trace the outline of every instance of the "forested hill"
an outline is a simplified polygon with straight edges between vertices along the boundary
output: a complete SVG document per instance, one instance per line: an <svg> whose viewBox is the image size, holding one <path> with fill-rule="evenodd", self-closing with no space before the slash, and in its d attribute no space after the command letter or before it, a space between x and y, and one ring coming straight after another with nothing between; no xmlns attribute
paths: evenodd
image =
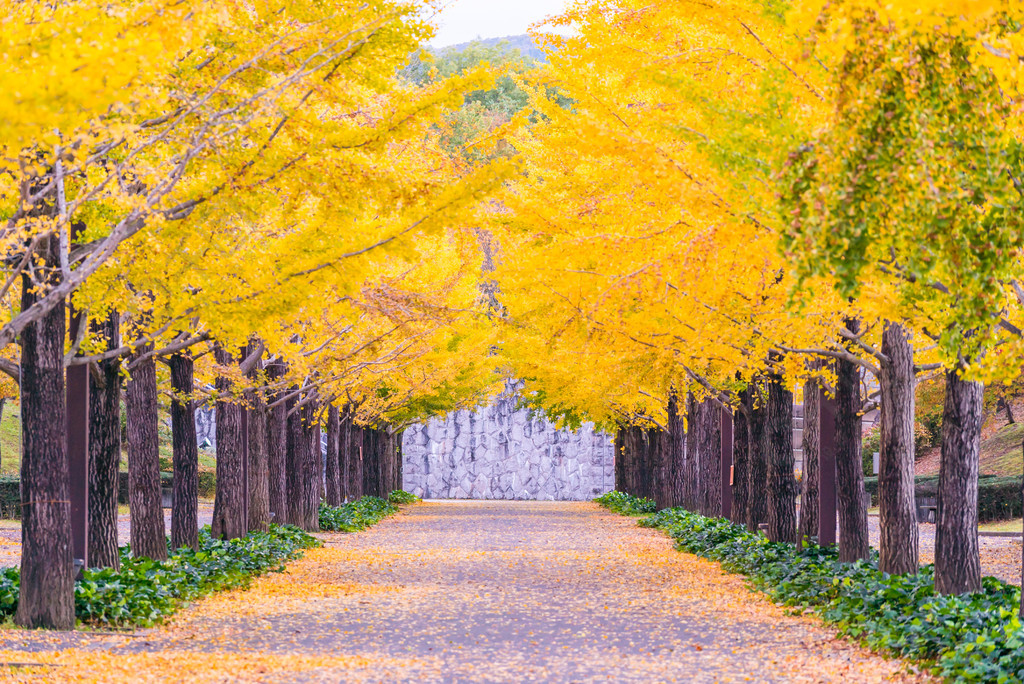
<svg viewBox="0 0 1024 684"><path fill-rule="evenodd" d="M433 50L433 52L461 52L472 45L476 44L488 47L494 47L501 46L508 50L518 50L521 55L530 60L545 61L545 54L528 34L482 39L472 41Z"/></svg>

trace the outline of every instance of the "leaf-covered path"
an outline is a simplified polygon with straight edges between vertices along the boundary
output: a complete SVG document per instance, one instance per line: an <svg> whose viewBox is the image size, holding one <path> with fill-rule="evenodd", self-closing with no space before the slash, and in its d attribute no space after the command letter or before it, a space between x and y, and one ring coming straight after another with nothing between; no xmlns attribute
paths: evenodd
<svg viewBox="0 0 1024 684"><path fill-rule="evenodd" d="M415 506L367 531L352 535L323 535L326 545L291 565L287 573L262 577L251 589L212 597L183 612L171 625L130 636L4 632L3 662L46 663L57 667L8 669L8 675L35 680L180 681L397 681L916 681L903 662L884 659L837 639L813 617L790 616L711 563L674 551L662 533L635 527L635 521L607 513L592 504L504 502L428 502Z"/></svg>

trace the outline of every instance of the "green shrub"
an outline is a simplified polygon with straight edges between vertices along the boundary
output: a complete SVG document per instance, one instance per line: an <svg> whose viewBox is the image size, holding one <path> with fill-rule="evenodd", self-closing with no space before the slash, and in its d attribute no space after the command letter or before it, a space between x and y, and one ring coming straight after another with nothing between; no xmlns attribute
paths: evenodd
<svg viewBox="0 0 1024 684"><path fill-rule="evenodd" d="M919 383L915 391L915 422L920 423L927 435L927 442L921 446L930 447L939 446L941 442L942 419L944 410L945 388L945 377L941 375ZM915 438L917 433L915 428Z"/></svg>
<svg viewBox="0 0 1024 684"><path fill-rule="evenodd" d="M321 531L353 532L364 529L375 524L384 518L397 512L399 507L380 497L367 496L334 508L322 502L319 511L319 523Z"/></svg>
<svg viewBox="0 0 1024 684"><path fill-rule="evenodd" d="M616 513L633 516L648 514L657 511L657 506L655 502L649 499L637 497L617 491L612 491L594 499L596 503Z"/></svg>
<svg viewBox="0 0 1024 684"><path fill-rule="evenodd" d="M417 496L409 492L402 490L394 490L388 496L388 500L390 503L398 505L403 504L410 504L418 502L422 500Z"/></svg>
<svg viewBox="0 0 1024 684"><path fill-rule="evenodd" d="M1022 477L999 477L991 475L980 475L979 480L978 500L979 504L978 516L981 523L1018 518L1024 514L1024 497L1021 492ZM915 493L918 498L936 498L938 489L938 476L920 476L915 479ZM878 495L878 477L866 477L865 487L871 497L873 505L877 505Z"/></svg>
<svg viewBox="0 0 1024 684"><path fill-rule="evenodd" d="M880 426L876 425L871 428L868 432L864 434L862 441L862 468L865 476L873 476L873 454L880 451Z"/></svg>
<svg viewBox="0 0 1024 684"><path fill-rule="evenodd" d="M21 516L20 478L17 476L0 476L0 517L17 519Z"/></svg>
<svg viewBox="0 0 1024 684"><path fill-rule="evenodd" d="M216 473L212 470L200 470L198 474L198 490L200 498L214 498L216 490Z"/></svg>
<svg viewBox="0 0 1024 684"><path fill-rule="evenodd" d="M178 549L165 561L132 557L127 546L121 548L121 569L86 569L74 587L76 617L83 622L117 626L149 626L173 614L183 603L217 591L248 586L253 577L271 571L283 571L284 563L301 555L301 550L320 545L316 539L295 527L271 525L268 533L254 532L242 538L227 541L211 538L208 526L200 531L200 550ZM10 568L0 573L0 616L11 617L17 608L19 581L18 569Z"/></svg>
<svg viewBox="0 0 1024 684"><path fill-rule="evenodd" d="M642 519L639 525L663 530L674 539L678 549L720 562L724 570L749 576L753 586L781 604L811 609L838 627L841 634L858 639L869 647L932 663L936 674L959 681L1024 682L1024 631L1015 611L1020 600L1020 589L991 577L984 577L982 591L963 596L941 596L934 593L934 566L926 566L916 575L888 575L878 570L876 558L851 564L839 562L835 548L810 547L800 551L790 544L774 543L724 519L707 518L679 509L668 509Z"/></svg>

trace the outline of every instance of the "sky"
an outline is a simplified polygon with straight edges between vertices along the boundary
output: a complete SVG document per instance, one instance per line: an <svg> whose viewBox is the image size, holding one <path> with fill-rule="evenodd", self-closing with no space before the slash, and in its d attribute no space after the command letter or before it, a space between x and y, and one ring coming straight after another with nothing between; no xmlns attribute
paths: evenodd
<svg viewBox="0 0 1024 684"><path fill-rule="evenodd" d="M471 41L478 38L488 38L524 34L530 25L551 15L560 13L568 4L570 0L452 0L451 4L442 12L438 20L440 28L436 37L431 43L434 47L442 47Z"/></svg>

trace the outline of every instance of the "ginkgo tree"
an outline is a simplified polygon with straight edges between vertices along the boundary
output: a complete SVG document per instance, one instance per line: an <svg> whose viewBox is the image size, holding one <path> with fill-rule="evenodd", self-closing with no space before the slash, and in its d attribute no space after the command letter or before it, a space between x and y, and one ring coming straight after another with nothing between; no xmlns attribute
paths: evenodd
<svg viewBox="0 0 1024 684"><path fill-rule="evenodd" d="M538 384L536 396L557 412L566 407L602 420L644 405L656 420L671 388L694 387L698 393L735 395L736 385L767 374L769 424L788 399L773 388L801 380L807 355L836 359L840 410L839 461L841 552L848 560L867 556L866 511L861 498L858 365L870 368L879 379L886 435L883 439L885 504L882 556L887 569L900 573L917 567L913 498L913 387L915 372L936 367L936 351L950 364L950 339L977 315L987 330L954 340L954 348L985 344L987 331L1013 332L1005 281L1016 260L1014 141L1003 125L1011 104L995 85L1018 78L1012 65L998 70L989 63L1014 54L1013 18L1000 24L995 5L979 14L991 30L958 49L928 25L914 24L933 44L928 48L879 27L878 42L859 40L865 9L854 3L812 14L815 27L756 3L616 3L576 4L562 21L581 27L578 37L553 39L548 80L574 101L568 112L534 96L543 120L515 142L527 162L527 176L506 198L507 211L494 212L509 256L501 290L512 317L508 342L512 363ZM946 249L957 280L977 298L949 292L950 286L908 271L883 240L869 260L879 270L864 272L858 259L843 263L846 249L863 250L869 239L865 222L897 234L905 247ZM932 87L941 107L904 109L909 136L885 104L886 80L902 70L910 71L908 90ZM785 445L770 448L769 536L792 538L792 527L777 520L787 485ZM620 392L590 392L570 374L545 369L546 343L559 350L553 366L594 364ZM820 165L825 201L798 188L802 210L794 209L792 179L799 160ZM923 215L974 223L943 245ZM942 169L943 203L927 205L929 185L913 175L934 164ZM854 215L845 213L844 177L868 184ZM944 137L915 157L914 144L941 130ZM922 54L939 46L935 66L914 57L915 44ZM814 31L825 32L822 52L809 55ZM906 204L880 191L883 186L906 190ZM959 78L957 60L968 66L973 82ZM889 152L870 146L884 130ZM825 216L832 224L793 228ZM818 160L817 141L833 141ZM914 114L930 117L920 133ZM970 505L969 492L963 491L957 505ZM827 33L836 25L844 41ZM980 111L964 113L965 101Z"/></svg>
<svg viewBox="0 0 1024 684"><path fill-rule="evenodd" d="M482 71L413 91L399 89L394 72L429 32L421 3L384 1L323 6L289 2L195 3L24 3L5 19L5 78L11 79L15 105L5 117L1 198L5 217L6 293L21 282L22 307L0 325L0 347L21 334L21 368L25 444L22 480L26 498L19 623L68 627L73 620L63 445L63 368L66 363L108 362L129 354L129 406L145 407L146 450L153 457L154 357L159 351L179 359L188 345L215 338L222 350L233 350L260 330L261 314L289 315L331 284L315 275L336 270L337 298L363 279L357 270L344 272L345 258L396 243L403 237L435 229L495 181L492 169L464 179L430 173L438 156L417 146L427 122L489 78ZM64 301L74 293L76 306L99 322L126 315L123 344L108 327L104 343L79 334L65 350ZM115 61L124 70L108 81L125 86L114 91L99 83L99 74ZM108 422L117 404L106 403Z"/></svg>

